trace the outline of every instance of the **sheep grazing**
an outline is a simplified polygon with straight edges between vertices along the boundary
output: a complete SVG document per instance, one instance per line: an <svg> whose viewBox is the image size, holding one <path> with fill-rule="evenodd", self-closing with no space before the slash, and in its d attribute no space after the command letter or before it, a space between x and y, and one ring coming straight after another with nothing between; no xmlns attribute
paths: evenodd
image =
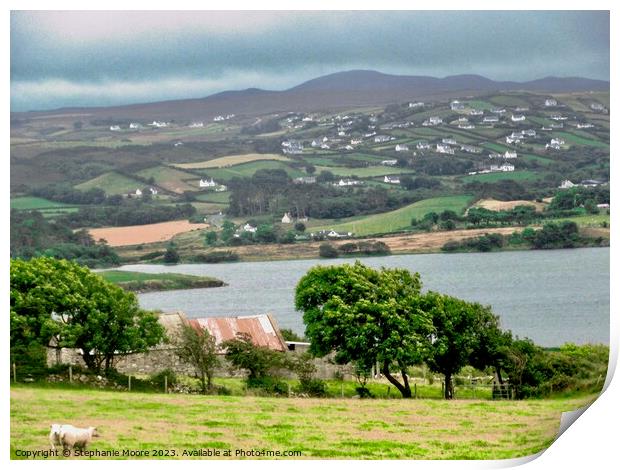
<svg viewBox="0 0 620 470"><path fill-rule="evenodd" d="M71 426L62 426L60 434L60 442L62 443L63 449L72 449L76 448L83 449L90 443L93 437L99 436L95 427L82 428L78 428Z"/></svg>
<svg viewBox="0 0 620 470"><path fill-rule="evenodd" d="M62 427L67 425L57 424L51 424L50 427L49 441L52 450L55 450L55 445L60 445L61 443L60 439L60 435Z"/></svg>

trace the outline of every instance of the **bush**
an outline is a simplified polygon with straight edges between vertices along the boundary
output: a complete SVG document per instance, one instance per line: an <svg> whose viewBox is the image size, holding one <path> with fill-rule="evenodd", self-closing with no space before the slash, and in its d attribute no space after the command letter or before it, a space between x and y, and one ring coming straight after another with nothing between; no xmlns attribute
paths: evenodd
<svg viewBox="0 0 620 470"><path fill-rule="evenodd" d="M323 258L337 258L338 256L338 251L335 247L328 243L324 243L320 245L319 250L319 256Z"/></svg>
<svg viewBox="0 0 620 470"><path fill-rule="evenodd" d="M239 257L236 253L226 250L228 251L214 251L209 253L203 254L198 254L191 257L190 259L192 262L203 263L217 263L233 261L238 261Z"/></svg>
<svg viewBox="0 0 620 470"><path fill-rule="evenodd" d="M167 383L169 387L178 383L178 378L175 372L171 369L165 369L157 373L151 375L149 381L155 388L159 389L163 389L165 384L165 377L167 377Z"/></svg>
<svg viewBox="0 0 620 470"><path fill-rule="evenodd" d="M288 387L287 383L276 377L264 376L266 377L254 378L249 378L246 382L248 389L259 389L269 393L269 394L282 395L288 395Z"/></svg>
<svg viewBox="0 0 620 470"><path fill-rule="evenodd" d="M319 379L311 379L309 380L300 381L299 387L295 390L299 392L299 393L303 393L313 397L322 397L326 396L327 392L326 388L326 384L323 380Z"/></svg>

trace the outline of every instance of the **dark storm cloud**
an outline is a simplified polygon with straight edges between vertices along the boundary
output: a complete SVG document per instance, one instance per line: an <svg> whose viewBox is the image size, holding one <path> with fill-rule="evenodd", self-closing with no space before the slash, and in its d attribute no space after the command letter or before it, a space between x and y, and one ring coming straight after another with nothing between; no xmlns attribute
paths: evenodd
<svg viewBox="0 0 620 470"><path fill-rule="evenodd" d="M11 17L11 60L12 104L13 110L79 104L108 104L172 98L202 96L226 89L254 87L279 89L292 86L317 75L354 68L375 69L390 73L442 76L464 73L474 73L501 80L528 80L550 75L609 79L609 15L605 12L397 12L142 12L14 12Z"/></svg>

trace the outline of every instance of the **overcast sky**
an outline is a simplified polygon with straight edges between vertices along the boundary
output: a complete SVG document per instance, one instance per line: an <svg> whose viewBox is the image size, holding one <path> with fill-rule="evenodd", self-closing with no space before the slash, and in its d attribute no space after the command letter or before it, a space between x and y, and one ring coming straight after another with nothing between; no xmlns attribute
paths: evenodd
<svg viewBox="0 0 620 470"><path fill-rule="evenodd" d="M522 81L551 76L577 76L609 80L609 16L607 12L401 12L126 12L14 11L11 15L11 111L55 108L65 106L95 106L201 97L225 90L254 87L277 90L285 89L321 75L351 69L371 69L388 73L442 77L457 74L479 74L493 79Z"/></svg>

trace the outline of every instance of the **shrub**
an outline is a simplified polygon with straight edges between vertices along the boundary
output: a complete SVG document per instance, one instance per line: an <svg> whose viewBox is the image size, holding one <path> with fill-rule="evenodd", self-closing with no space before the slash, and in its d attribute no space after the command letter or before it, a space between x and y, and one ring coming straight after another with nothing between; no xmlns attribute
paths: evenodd
<svg viewBox="0 0 620 470"><path fill-rule="evenodd" d="M165 382L165 377L167 377L167 383L169 387L173 385L178 383L178 378L175 372L171 369L167 368L157 373L151 375L149 381L153 386L159 389L163 389Z"/></svg>
<svg viewBox="0 0 620 470"><path fill-rule="evenodd" d="M338 256L338 251L335 247L328 243L324 243L320 245L319 250L319 256L323 258L337 258Z"/></svg>

